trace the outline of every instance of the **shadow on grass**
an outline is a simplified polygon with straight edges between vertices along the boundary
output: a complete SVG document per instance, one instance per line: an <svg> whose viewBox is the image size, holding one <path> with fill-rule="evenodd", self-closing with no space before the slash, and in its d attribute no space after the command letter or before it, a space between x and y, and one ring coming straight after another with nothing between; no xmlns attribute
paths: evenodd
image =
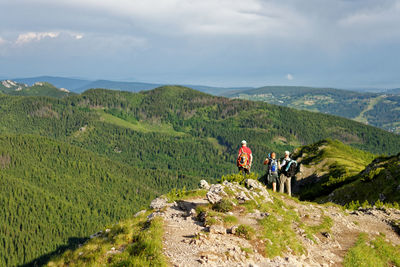
<svg viewBox="0 0 400 267"><path fill-rule="evenodd" d="M18 265L21 267L33 267L42 266L46 264L51 258L57 255L59 255L66 251L66 250L71 249L77 248L79 244L83 244L84 242L88 240L88 238L71 237L70 239L69 237L67 244L58 246L55 250L49 253L43 255L29 262L22 265Z"/></svg>

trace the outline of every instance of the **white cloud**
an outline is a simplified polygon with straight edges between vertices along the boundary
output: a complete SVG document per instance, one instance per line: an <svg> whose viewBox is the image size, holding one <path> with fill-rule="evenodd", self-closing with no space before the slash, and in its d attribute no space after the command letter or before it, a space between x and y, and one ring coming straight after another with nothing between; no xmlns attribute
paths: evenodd
<svg viewBox="0 0 400 267"><path fill-rule="evenodd" d="M1 36L0 39L0 45L2 45L6 43L6 39L5 41Z"/></svg>
<svg viewBox="0 0 400 267"><path fill-rule="evenodd" d="M287 74L286 77L286 79L290 81L294 79L293 75L291 74Z"/></svg>
<svg viewBox="0 0 400 267"><path fill-rule="evenodd" d="M245 1L241 0L151 0L80 0L60 1L40 0L41 5L59 6L58 11L67 9L76 10L91 17L111 18L122 23L126 23L153 33L173 35L188 35L205 34L234 35L285 36L302 30L303 35L306 28L308 19L291 7L274 1L250 0Z"/></svg>
<svg viewBox="0 0 400 267"><path fill-rule="evenodd" d="M75 39L79 40L83 38L83 35L81 34L77 34L76 36L75 34Z"/></svg>
<svg viewBox="0 0 400 267"><path fill-rule="evenodd" d="M70 36L77 40L79 40L83 38L84 36L84 34L78 33L70 33Z"/></svg>
<svg viewBox="0 0 400 267"><path fill-rule="evenodd" d="M60 33L58 32L29 32L27 33L19 34L17 40L14 42L18 45L21 45L32 42L33 41L39 41L45 38L56 38L58 37Z"/></svg>

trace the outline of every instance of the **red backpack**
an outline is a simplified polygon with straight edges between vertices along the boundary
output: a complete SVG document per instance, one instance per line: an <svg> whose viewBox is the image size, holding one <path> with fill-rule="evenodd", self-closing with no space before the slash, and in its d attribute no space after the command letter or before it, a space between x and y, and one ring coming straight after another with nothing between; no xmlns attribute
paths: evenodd
<svg viewBox="0 0 400 267"><path fill-rule="evenodd" d="M244 168L248 167L249 158L249 154L243 151L243 149L241 149L241 151L237 160L237 166L240 167L244 167Z"/></svg>

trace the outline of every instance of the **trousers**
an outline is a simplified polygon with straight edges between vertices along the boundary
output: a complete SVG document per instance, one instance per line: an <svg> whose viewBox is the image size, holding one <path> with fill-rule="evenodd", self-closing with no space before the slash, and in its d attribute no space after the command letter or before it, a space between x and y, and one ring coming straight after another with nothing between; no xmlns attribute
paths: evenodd
<svg viewBox="0 0 400 267"><path fill-rule="evenodd" d="M286 186L286 189L289 196L291 196L291 177L288 177L283 174L281 174L280 177L280 189L279 187L280 193L284 193L284 186Z"/></svg>

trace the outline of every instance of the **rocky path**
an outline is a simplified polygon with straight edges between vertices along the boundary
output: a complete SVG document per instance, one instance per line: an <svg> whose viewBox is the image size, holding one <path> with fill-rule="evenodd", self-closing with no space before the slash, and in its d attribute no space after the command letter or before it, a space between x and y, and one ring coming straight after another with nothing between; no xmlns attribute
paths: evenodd
<svg viewBox="0 0 400 267"><path fill-rule="evenodd" d="M359 233L364 232L372 237L384 233L387 240L396 245L400 244L399 236L388 223L391 219L400 219L400 212L396 210L383 210L377 209L361 210L351 213L345 212L335 206L325 206L303 203L278 195L288 205L299 215L301 221L309 225L319 225L325 215L329 217L334 221L330 233L318 233L313 236L314 241L309 239L297 223L293 223L293 228L306 251L303 255L293 255L289 252L282 256L271 259L265 258L260 247L265 247L262 240L247 240L231 233L231 229L220 225L205 226L198 218L195 210L198 205L209 205L210 198L200 198L181 201L167 205L163 210L157 213L164 218L164 253L172 266L314 266L342 266L343 258L349 248L353 246L358 237ZM239 217L239 223L248 223L256 228L257 220L260 214L256 212L244 215L238 208L229 214ZM244 193L249 196L248 190Z"/></svg>

